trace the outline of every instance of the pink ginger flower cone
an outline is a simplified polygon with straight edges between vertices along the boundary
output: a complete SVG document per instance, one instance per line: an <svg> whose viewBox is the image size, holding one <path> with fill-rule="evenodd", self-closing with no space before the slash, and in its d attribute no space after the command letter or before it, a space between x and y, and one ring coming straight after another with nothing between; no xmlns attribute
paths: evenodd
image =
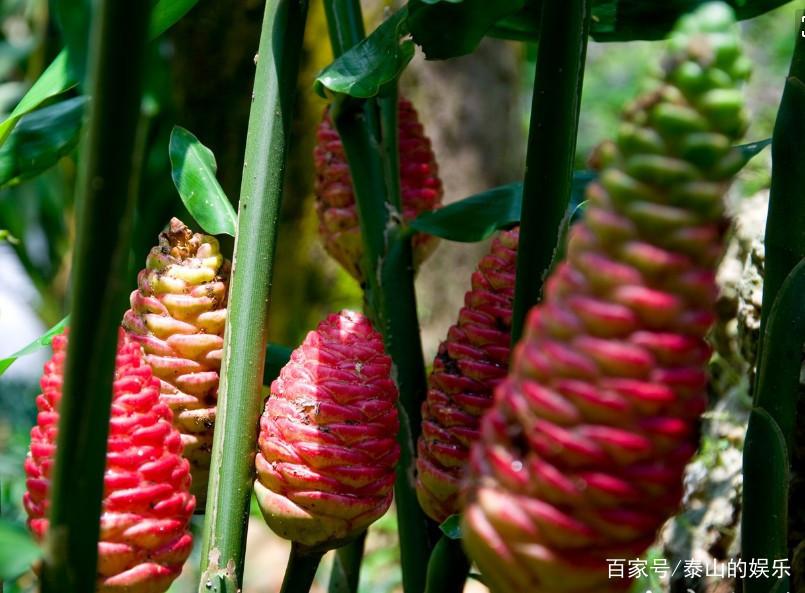
<svg viewBox="0 0 805 593"><path fill-rule="evenodd" d="M587 191L588 207L583 221L571 230L567 259L548 279L543 302L531 311L523 340L516 347L509 376L496 390L494 405L483 418L480 441L472 448L463 527L464 545L494 593L604 593L628 589L629 579L609 579L608 559L634 559L650 545L663 522L676 512L681 498L683 469L697 447L699 417L706 406L707 363L710 351L704 337L714 317L715 267L721 253L724 228L722 197L743 159L733 145L748 124L739 87L748 74L746 59L741 57L730 10L720 4L707 6L683 20L673 38L660 87L626 110L617 141L607 149L600 177Z"/></svg>
<svg viewBox="0 0 805 593"><path fill-rule="evenodd" d="M98 593L163 593L180 573L193 545L189 524L196 503L189 491L190 483L189 463L181 457L182 445L179 432L173 427L171 409L159 399L159 383L144 360L140 346L129 339L121 331L116 360L100 529L97 586ZM46 364L41 382L42 394L37 397L38 420L31 432L31 443L25 466L27 491L24 496L24 505L29 517L28 524L37 539L41 541L47 536L51 475L56 452L57 432L68 335L62 334L53 338L53 358Z"/></svg>
<svg viewBox="0 0 805 593"><path fill-rule="evenodd" d="M345 268L358 282L362 280L360 262L363 251L361 241L358 215L349 168L341 141L327 110L317 132L317 143L314 151L316 208L319 220L319 231L325 250ZM434 210L441 205L443 190L431 144L420 123L415 109L409 101L401 97L398 107L400 176L403 209L402 216L405 221L412 220L422 213ZM436 247L438 240L433 235L416 234L413 238L413 254L415 268L425 261Z"/></svg>
<svg viewBox="0 0 805 593"><path fill-rule="evenodd" d="M417 496L422 507L431 518L440 523L453 514L460 512L459 491L469 455L470 446L478 439L480 416L491 406L494 388L507 375L510 352L510 339L519 228L501 233L493 240L490 251L479 263L472 277L472 288L465 294L465 306L460 310L458 322L449 329L447 339L440 345L428 383L427 398L422 407L422 432L418 444L417 471Z"/></svg>
<svg viewBox="0 0 805 593"><path fill-rule="evenodd" d="M396 405L398 394L391 376L391 358L384 353L382 338L372 327L368 319L359 313L343 311L331 315L306 337L273 383L260 423L259 449L256 460L257 477L255 491L266 522L280 536L311 548L334 548L353 538L384 514L390 505L399 451L396 439L399 426Z"/></svg>

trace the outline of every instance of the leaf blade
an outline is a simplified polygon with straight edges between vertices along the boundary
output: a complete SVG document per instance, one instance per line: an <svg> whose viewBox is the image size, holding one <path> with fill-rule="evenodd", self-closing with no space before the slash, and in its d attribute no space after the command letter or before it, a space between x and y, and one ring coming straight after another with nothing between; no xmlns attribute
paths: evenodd
<svg viewBox="0 0 805 593"><path fill-rule="evenodd" d="M62 332L69 322L69 317L65 317L41 336L21 349L11 355L0 360L0 376L2 376L11 365L20 357L31 354L51 344L53 337Z"/></svg>
<svg viewBox="0 0 805 593"><path fill-rule="evenodd" d="M31 568L32 564L42 556L42 549L38 546L29 532L22 526L3 518L0 522L0 582L12 582Z"/></svg>
<svg viewBox="0 0 805 593"><path fill-rule="evenodd" d="M76 86L79 78L70 66L71 60L67 50L63 49L34 83L7 118L0 125L0 146L4 143L21 117L39 108L44 102L61 94ZM179 20L196 4L199 0L159 0L154 8L149 28L150 40L154 39L163 33Z"/></svg>
<svg viewBox="0 0 805 593"><path fill-rule="evenodd" d="M35 176L51 167L61 158L73 150L78 144L86 106L89 100L85 95L57 103L24 116L10 134L7 141L0 148L0 189L22 182Z"/></svg>
<svg viewBox="0 0 805 593"><path fill-rule="evenodd" d="M234 237L237 226L237 214L216 178L217 165L212 151L201 143L195 135L180 126L174 126L170 136L169 151L173 181L186 208L204 231L210 234L226 234Z"/></svg>
<svg viewBox="0 0 805 593"><path fill-rule="evenodd" d="M366 38L343 54L318 74L314 86L317 93L326 98L327 92L341 94L363 99L373 97L379 94L384 86L396 80L413 57L415 50L413 42L402 39L407 33L408 10L404 7L386 20Z"/></svg>

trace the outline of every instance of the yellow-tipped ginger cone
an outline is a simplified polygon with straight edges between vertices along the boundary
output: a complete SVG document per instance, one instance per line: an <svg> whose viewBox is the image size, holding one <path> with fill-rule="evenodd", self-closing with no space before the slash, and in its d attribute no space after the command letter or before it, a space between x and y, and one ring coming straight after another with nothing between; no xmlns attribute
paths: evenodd
<svg viewBox="0 0 805 593"><path fill-rule="evenodd" d="M138 274L138 288L130 296L131 307L124 316L123 325L132 339L143 347L147 361L161 385L161 397L173 411L175 424L181 433L185 456L190 462L193 481L192 490L202 510L206 498L224 334L230 265L220 252L218 242L214 237L194 232L174 217L147 258L146 268Z"/></svg>

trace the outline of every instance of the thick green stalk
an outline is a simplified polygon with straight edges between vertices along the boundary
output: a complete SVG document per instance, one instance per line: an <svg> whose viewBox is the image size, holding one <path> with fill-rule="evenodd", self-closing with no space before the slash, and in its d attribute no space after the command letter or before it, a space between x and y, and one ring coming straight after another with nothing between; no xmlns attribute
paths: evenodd
<svg viewBox="0 0 805 593"><path fill-rule="evenodd" d="M757 386L744 449L743 477L742 554L744 558L767 558L771 560L788 558L788 536L790 463L793 455L800 371L802 364L802 346L805 341L805 303L802 297L805 292L805 260L801 260L779 288L775 302L768 312L763 339L763 353L759 362ZM789 590L788 582L775 577L746 579L744 585L745 593L767 593Z"/></svg>
<svg viewBox="0 0 805 593"><path fill-rule="evenodd" d="M262 385L270 291L289 131L308 6L307 0L267 0L260 40L252 105L248 128L233 265L218 405L217 425L214 438L203 540L200 593L239 591L242 583L245 544L253 479L258 422L263 402Z"/></svg>
<svg viewBox="0 0 805 593"><path fill-rule="evenodd" d="M324 5L330 40L334 58L338 57L365 37L365 31L361 9L360 0L325 0Z"/></svg>
<svg viewBox="0 0 805 593"><path fill-rule="evenodd" d="M757 361L757 374L753 392L754 406L747 431L743 464L742 554L744 558L787 559L792 542L788 542L790 504L795 493L790 493L792 465L799 442L795 442L800 371L802 364L802 346L805 341L805 312L801 298L805 290L805 194L798 170L805 157L805 148L801 141L805 131L805 39L798 36L775 127L772 145L772 179L765 239L765 264L761 324L761 338ZM745 593L767 593L778 590L789 590L788 583L775 579L745 579ZM804 578L799 574L796 557L792 561L795 577Z"/></svg>
<svg viewBox="0 0 805 593"><path fill-rule="evenodd" d="M348 544L338 549L334 559L328 589L329 593L356 593L359 587L360 571L364 550L367 532L365 531Z"/></svg>
<svg viewBox="0 0 805 593"><path fill-rule="evenodd" d="M353 168L353 185L358 208L364 249L362 264L364 277L367 312L383 335L386 348L393 360L400 394L400 433L401 457L398 465L395 492L403 570L403 582L406 593L420 593L424 590L426 569L430 546L429 523L416 500L414 479L415 443L419 435L421 415L420 408L426 392L426 380L416 307L410 239L406 238L397 216L389 218L389 208L400 199L389 195L382 154L394 154L383 149L387 139L373 135L372 130L381 130L376 103L346 100L335 111L335 121L349 162L362 164ZM375 118L373 123L366 118Z"/></svg>
<svg viewBox="0 0 805 593"><path fill-rule="evenodd" d="M443 535L433 550L427 571L427 587L424 593L462 593L465 587L465 582L470 569L470 563L462 548L461 541L453 539Z"/></svg>
<svg viewBox="0 0 805 593"><path fill-rule="evenodd" d="M71 295L71 330L66 363L51 500L49 533L42 575L42 592L94 591L97 572L97 547L118 326L126 304L126 277L135 195L132 189L132 163L142 90L144 51L151 3L122 3L115 0L97 1L93 10L88 90L92 97L88 130L83 147L78 189L78 208Z"/></svg>
<svg viewBox="0 0 805 593"><path fill-rule="evenodd" d="M366 281L364 288L367 314L384 336L386 348L394 362L400 395L400 433L401 457L398 465L395 492L402 560L403 582L406 593L421 593L424 589L429 548L429 522L416 500L414 479L415 445L420 429L420 407L426 392L425 369L417 313L410 239L404 237L399 223L400 217L390 220L388 205L401 212L398 144L396 88L390 88L384 98L358 102L347 99L335 107L335 122L350 163L361 163L351 169L363 243L362 271ZM336 57L363 39L364 31L359 0L327 0L325 5L333 50ZM356 588L359 576L362 546L356 541L341 549L338 554L343 573L353 575ZM335 571L331 580L331 593L344 585Z"/></svg>
<svg viewBox="0 0 805 593"><path fill-rule="evenodd" d="M280 593L308 593L315 578L316 572L324 552L306 549L294 542L292 545L289 560L284 577Z"/></svg>
<svg viewBox="0 0 805 593"><path fill-rule="evenodd" d="M765 262L761 325L763 326L780 287L793 268L805 255L805 193L799 168L805 160L805 146L801 140L805 135L805 115L802 110L805 106L805 38L798 34L789 73L775 124L772 145L772 174L769 206L765 237Z"/></svg>
<svg viewBox="0 0 805 593"><path fill-rule="evenodd" d="M543 2L540 24L539 50L537 58L524 182L512 331L512 344L519 340L527 312L541 297L542 286L553 260L562 221L566 211L571 192L581 96L590 18L590 0L568 0L564 2Z"/></svg>

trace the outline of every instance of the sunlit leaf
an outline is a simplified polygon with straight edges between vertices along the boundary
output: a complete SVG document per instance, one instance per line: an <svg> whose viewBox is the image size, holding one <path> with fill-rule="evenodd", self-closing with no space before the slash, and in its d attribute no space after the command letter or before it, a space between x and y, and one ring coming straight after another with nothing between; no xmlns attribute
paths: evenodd
<svg viewBox="0 0 805 593"><path fill-rule="evenodd" d="M0 229L0 242L6 241L10 244L15 245L19 245L19 240L6 229Z"/></svg>
<svg viewBox="0 0 805 593"><path fill-rule="evenodd" d="M383 86L395 80L414 56L415 48L410 40L404 38L407 34L406 22L407 9L403 8L384 22L366 38L338 58L318 75L315 85L316 92L325 97L327 92L347 95L358 98L368 98L377 95Z"/></svg>
<svg viewBox="0 0 805 593"><path fill-rule="evenodd" d="M24 96L11 113L0 125L0 145L6 140L16 124L22 116L36 109L45 101L60 94L65 92L76 85L76 81L69 71L67 51L63 50L57 56L47 69L43 72L37 80Z"/></svg>
<svg viewBox="0 0 805 593"><path fill-rule="evenodd" d="M59 159L73 150L78 143L85 110L88 101L87 97L76 97L36 111L23 117L0 149L0 188L15 184L33 177L53 166Z"/></svg>
<svg viewBox="0 0 805 593"><path fill-rule="evenodd" d="M0 519L0 584L4 581L12 582L31 568L34 562L42 556L42 550L36 543L29 531L22 526L5 519Z"/></svg>
<svg viewBox="0 0 805 593"><path fill-rule="evenodd" d="M11 113L0 125L0 145L5 141L21 117L39 108L44 102L61 94L76 86L79 77L70 67L71 60L68 56L68 51L64 49L56 57L28 91ZM174 24L196 4L199 0L159 0L153 10L149 27L150 38L154 39L163 33Z"/></svg>
<svg viewBox="0 0 805 593"><path fill-rule="evenodd" d="M191 132L179 126L174 126L170 137L169 150L173 181L186 208L205 232L212 234L226 234L234 237L237 227L237 216L233 208L216 177L217 166L213 152L201 143Z"/></svg>
<svg viewBox="0 0 805 593"><path fill-rule="evenodd" d="M8 368L20 357L31 354L50 345L54 336L60 334L67 325L70 317L66 317L41 336L20 350L9 356L0 360L0 376L5 373Z"/></svg>

